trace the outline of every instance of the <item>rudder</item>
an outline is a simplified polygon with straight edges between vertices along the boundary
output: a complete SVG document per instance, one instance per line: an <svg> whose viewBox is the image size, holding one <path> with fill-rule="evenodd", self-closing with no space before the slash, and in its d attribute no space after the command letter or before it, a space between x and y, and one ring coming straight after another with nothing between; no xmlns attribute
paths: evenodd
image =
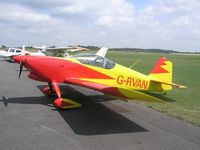
<svg viewBox="0 0 200 150"><path fill-rule="evenodd" d="M163 82L171 84L172 82L172 78L173 66L172 62L165 58L166 57L161 57L156 63L149 76L155 78L155 80L159 82ZM162 84L161 83L162 89L163 90L170 90L172 89L172 85Z"/></svg>

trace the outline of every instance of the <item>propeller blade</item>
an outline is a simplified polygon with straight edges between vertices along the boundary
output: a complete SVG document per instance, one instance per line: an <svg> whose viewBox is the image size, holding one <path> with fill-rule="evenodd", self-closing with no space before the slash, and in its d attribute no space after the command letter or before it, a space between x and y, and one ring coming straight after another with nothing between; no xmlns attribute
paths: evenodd
<svg viewBox="0 0 200 150"><path fill-rule="evenodd" d="M7 97L6 99L3 95L2 98L3 102L5 106L6 108L8 104Z"/></svg>
<svg viewBox="0 0 200 150"><path fill-rule="evenodd" d="M20 62L20 68L18 78L20 79L21 74L23 69L23 64L24 63Z"/></svg>

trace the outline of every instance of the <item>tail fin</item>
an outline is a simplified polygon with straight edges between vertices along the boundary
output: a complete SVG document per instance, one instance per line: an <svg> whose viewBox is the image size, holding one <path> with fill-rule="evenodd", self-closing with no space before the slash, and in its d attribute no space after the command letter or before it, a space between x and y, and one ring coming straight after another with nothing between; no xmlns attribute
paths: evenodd
<svg viewBox="0 0 200 150"><path fill-rule="evenodd" d="M165 58L166 57L161 57L157 62L153 69L152 70L149 76L153 77L155 79L154 82L161 83L162 89L163 90L171 90L172 88L172 75L173 67L172 69L173 65L172 62Z"/></svg>
<svg viewBox="0 0 200 150"><path fill-rule="evenodd" d="M24 52L25 50L25 44L23 44L22 49Z"/></svg>
<svg viewBox="0 0 200 150"><path fill-rule="evenodd" d="M99 51L97 51L96 55L103 57L105 57L105 56L107 52L108 48L104 46L104 48L103 46L100 50L99 48Z"/></svg>

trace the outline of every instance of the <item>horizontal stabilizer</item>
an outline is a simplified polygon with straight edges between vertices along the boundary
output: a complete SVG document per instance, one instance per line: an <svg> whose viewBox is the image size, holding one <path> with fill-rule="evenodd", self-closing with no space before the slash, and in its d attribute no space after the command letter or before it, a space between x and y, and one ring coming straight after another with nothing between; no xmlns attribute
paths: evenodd
<svg viewBox="0 0 200 150"><path fill-rule="evenodd" d="M169 83L155 80L151 80L152 82L157 83L163 84L166 85L170 85L177 88L187 88L187 86L179 85L181 84Z"/></svg>

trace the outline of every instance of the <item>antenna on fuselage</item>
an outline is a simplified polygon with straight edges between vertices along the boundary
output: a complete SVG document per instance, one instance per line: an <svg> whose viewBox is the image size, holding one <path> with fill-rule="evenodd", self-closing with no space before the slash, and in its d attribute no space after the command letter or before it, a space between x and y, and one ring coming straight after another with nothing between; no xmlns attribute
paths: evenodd
<svg viewBox="0 0 200 150"><path fill-rule="evenodd" d="M134 66L139 62L142 61L140 59L138 60L133 64L129 67L130 69Z"/></svg>

